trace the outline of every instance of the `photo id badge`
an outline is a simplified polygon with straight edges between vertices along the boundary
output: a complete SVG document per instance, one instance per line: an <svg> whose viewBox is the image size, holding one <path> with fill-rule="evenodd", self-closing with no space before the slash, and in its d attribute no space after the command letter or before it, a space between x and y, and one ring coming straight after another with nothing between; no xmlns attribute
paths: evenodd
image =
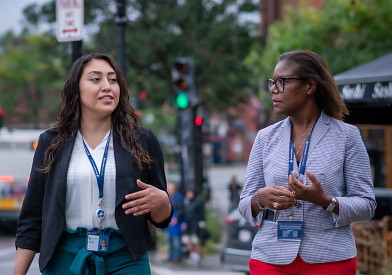
<svg viewBox="0 0 392 275"><path fill-rule="evenodd" d="M299 241L302 239L303 233L303 221L278 221L278 225L277 234L278 240L293 241Z"/></svg>
<svg viewBox="0 0 392 275"><path fill-rule="evenodd" d="M86 243L86 247L88 251L107 252L109 251L109 241L110 233L103 232L99 232L95 230L90 230L87 232Z"/></svg>
<svg viewBox="0 0 392 275"><path fill-rule="evenodd" d="M298 177L298 181L303 184L306 185L306 179L305 175L300 174Z"/></svg>

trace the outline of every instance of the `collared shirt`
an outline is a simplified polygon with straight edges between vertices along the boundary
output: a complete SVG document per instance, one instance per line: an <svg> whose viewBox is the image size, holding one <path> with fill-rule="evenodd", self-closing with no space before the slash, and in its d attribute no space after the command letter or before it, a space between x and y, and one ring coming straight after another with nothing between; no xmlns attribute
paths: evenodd
<svg viewBox="0 0 392 275"><path fill-rule="evenodd" d="M82 227L90 229L98 226L98 220L96 214L98 207L98 203L99 193L97 181L94 171L85 151L81 133L78 131L69 166L67 178L66 205L65 215L66 217L66 228L74 230L79 227ZM113 146L113 139L111 138L109 147L104 179L104 196L102 208L105 212L105 217L101 223L102 228L109 227L114 229L118 229L114 215L115 209L115 202L116 190L115 186L116 174L116 170ZM109 133L109 131L97 147L93 149L85 142L97 166L98 170L100 170L103 156Z"/></svg>

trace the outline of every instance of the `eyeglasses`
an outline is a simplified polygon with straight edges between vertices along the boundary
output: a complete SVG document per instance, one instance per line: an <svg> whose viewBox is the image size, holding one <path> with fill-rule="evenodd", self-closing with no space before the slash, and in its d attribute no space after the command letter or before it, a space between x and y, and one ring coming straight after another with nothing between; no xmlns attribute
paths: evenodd
<svg viewBox="0 0 392 275"><path fill-rule="evenodd" d="M304 77L284 77L280 78L275 79L277 80L269 79L267 80L269 90L271 90L271 89L274 84L276 88L279 93L283 93L284 92L285 84L286 80L293 79L304 79Z"/></svg>

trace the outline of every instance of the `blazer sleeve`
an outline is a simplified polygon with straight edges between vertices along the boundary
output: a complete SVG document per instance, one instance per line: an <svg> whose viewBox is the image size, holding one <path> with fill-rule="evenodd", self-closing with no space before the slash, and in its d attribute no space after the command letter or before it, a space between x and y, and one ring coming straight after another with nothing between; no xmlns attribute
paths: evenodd
<svg viewBox="0 0 392 275"><path fill-rule="evenodd" d="M262 132L264 131L259 131L255 139L250 155L246 172L245 184L242 192L240 198L239 206L239 210L241 214L251 225L256 226L256 219L252 216L251 199L253 194L260 188L265 187L263 165L263 149Z"/></svg>
<svg viewBox="0 0 392 275"><path fill-rule="evenodd" d="M40 251L41 237L42 213L43 200L45 189L45 183L46 175L36 170L42 166L46 149L49 145L48 135L40 134L39 141L34 156L30 176L27 190L18 221L15 245L17 247L32 250L38 252Z"/></svg>
<svg viewBox="0 0 392 275"><path fill-rule="evenodd" d="M141 138L146 139L147 143L146 144L148 152L152 160L151 168L147 170L147 183L167 192L167 186L165 173L164 168L164 160L161 148L159 142L156 137L150 129L142 127L142 132L146 135ZM155 226L159 228L164 228L168 227L172 217L173 213L173 207L171 207L171 213L169 217L164 221L160 223L155 223L152 219L150 213L147 216L148 220Z"/></svg>
<svg viewBox="0 0 392 275"><path fill-rule="evenodd" d="M347 191L347 195L343 197L337 197L339 204L339 215L334 215L335 219L335 226L337 227L349 225L352 222L362 220L370 220L375 214L376 203L372 178L369 159L367 152L357 127L351 125L348 132L348 136L346 144L346 148L344 166L344 180Z"/></svg>

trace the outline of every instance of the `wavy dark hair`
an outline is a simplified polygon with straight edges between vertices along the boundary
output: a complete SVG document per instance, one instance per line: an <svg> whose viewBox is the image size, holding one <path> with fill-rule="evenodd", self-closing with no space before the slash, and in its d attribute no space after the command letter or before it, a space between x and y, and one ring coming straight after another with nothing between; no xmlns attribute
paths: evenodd
<svg viewBox="0 0 392 275"><path fill-rule="evenodd" d="M94 53L80 57L74 62L70 70L62 92L62 101L58 113L57 123L50 128L49 131L56 134L55 140L48 148L45 153L43 166L39 170L45 173L49 172L55 155L62 147L65 142L73 138L76 134L80 126L81 114L80 94L79 85L80 79L86 65L93 60L104 60L112 67L116 74L120 89L120 94L118 106L111 114L112 120L113 135L119 137L122 145L126 150L132 154L133 160L141 170L142 169L149 167L152 161L148 153L142 147L139 139L140 127L139 118L129 103L129 98L126 81L114 59L109 55L98 53Z"/></svg>
<svg viewBox="0 0 392 275"><path fill-rule="evenodd" d="M313 80L318 84L315 92L316 100L318 107L326 113L327 115L337 119L342 120L349 114L349 112L342 98L335 82L334 78L327 65L321 57L321 56L314 52L307 50L298 50L284 53L278 58L278 62L284 61L294 66L295 73L300 76L308 80Z"/></svg>

